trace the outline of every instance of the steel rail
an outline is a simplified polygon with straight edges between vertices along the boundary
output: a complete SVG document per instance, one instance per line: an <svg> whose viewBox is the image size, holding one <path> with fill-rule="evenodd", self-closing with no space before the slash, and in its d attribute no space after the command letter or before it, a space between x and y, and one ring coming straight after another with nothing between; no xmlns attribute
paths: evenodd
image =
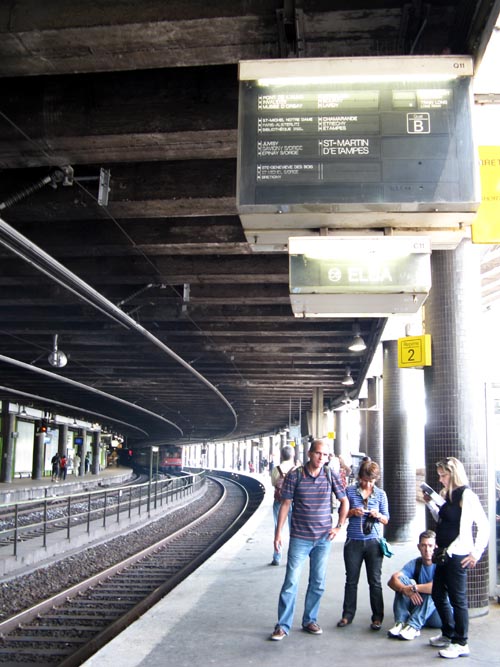
<svg viewBox="0 0 500 667"><path fill-rule="evenodd" d="M41 614L67 601L117 573L159 549L194 527L216 511L217 511L226 498L227 492L223 484L211 478L224 489L221 497L213 507L204 514L166 537L114 565L63 591L0 623L0 637L6 635L22 625L30 622L35 619Z"/></svg>

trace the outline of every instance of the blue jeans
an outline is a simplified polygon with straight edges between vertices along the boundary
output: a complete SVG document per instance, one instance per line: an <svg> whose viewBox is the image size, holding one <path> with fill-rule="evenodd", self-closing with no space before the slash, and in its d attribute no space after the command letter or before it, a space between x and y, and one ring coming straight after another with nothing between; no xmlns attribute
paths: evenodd
<svg viewBox="0 0 500 667"><path fill-rule="evenodd" d="M463 645L467 644L469 619L468 614L467 587L467 569L461 568L461 560L465 557L461 555L454 555L446 559L445 564L437 564L433 581L432 597L442 622L442 635L451 639L453 643Z"/></svg>
<svg viewBox="0 0 500 667"><path fill-rule="evenodd" d="M299 538L290 538L285 579L281 589L278 607L278 624L288 635L292 625L295 609L298 585L302 568L308 556L310 560L309 578L302 620L302 625L305 626L312 622L317 622L320 602L325 589L325 582L328 559L333 542L326 537L316 540L307 540Z"/></svg>
<svg viewBox="0 0 500 667"><path fill-rule="evenodd" d="M279 510L281 505L281 503L277 501L274 501L273 506L274 525L276 529ZM273 561L280 563L281 559L281 555L282 557L281 551L273 553ZM291 522L292 508L291 504L288 516L288 528L290 533Z"/></svg>
<svg viewBox="0 0 500 667"><path fill-rule="evenodd" d="M384 615L384 606L381 579L381 573L383 558L378 539L358 540L347 538L344 547L344 560L346 572L346 578L342 617L351 622L355 616L357 605L357 589L362 563L365 562L366 571L370 594L370 602L372 613L371 621L383 621Z"/></svg>
<svg viewBox="0 0 500 667"><path fill-rule="evenodd" d="M399 622L409 625L418 630L425 626L435 628L441 628L441 620L430 594L420 594L424 602L420 605L413 605L410 598L401 593L395 593L393 608L395 622ZM399 579L403 585L410 585L410 579L403 574Z"/></svg>

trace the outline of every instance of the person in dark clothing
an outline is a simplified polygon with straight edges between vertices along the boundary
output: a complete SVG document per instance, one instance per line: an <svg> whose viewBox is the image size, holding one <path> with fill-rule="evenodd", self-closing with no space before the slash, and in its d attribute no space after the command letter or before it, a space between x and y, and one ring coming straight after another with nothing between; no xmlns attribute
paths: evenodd
<svg viewBox="0 0 500 667"><path fill-rule="evenodd" d="M437 522L436 535L437 551L435 556L436 566L432 591L432 597L442 621L442 634L429 639L431 645L440 648L439 655L444 658L455 658L467 656L471 653L468 646L468 627L467 572L469 568L474 568L486 548L489 537L489 523L478 497L469 487L466 473L462 463L456 457L449 457L436 463L438 476L443 488L440 495L445 500L441 505L434 502L429 495L424 494L424 499L431 513ZM477 534L474 540L473 529L474 522L477 527Z"/></svg>
<svg viewBox="0 0 500 667"><path fill-rule="evenodd" d="M60 456L58 452L55 453L51 460L52 470L52 480L53 482L57 482L59 477L60 467Z"/></svg>

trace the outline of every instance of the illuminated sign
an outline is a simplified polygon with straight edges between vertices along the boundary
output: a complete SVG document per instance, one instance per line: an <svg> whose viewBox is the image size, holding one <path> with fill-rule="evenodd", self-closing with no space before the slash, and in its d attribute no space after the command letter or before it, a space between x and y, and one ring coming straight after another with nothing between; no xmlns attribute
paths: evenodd
<svg viewBox="0 0 500 667"><path fill-rule="evenodd" d="M291 237L289 241L290 295L292 307L296 316L318 316L350 314L368 315L377 314L384 315L401 312L417 312L431 288L430 243L428 237L383 237L352 236L348 237Z"/></svg>
<svg viewBox="0 0 500 667"><path fill-rule="evenodd" d="M337 219L348 220L363 212L365 223L383 222L385 226L401 227L403 217L411 217L414 228L417 213L424 227L429 221L424 214L433 214L433 226L456 227L472 220L480 202L479 184L472 132L471 105L472 60L467 57L443 57L295 59L300 61L249 61L240 63L237 206L248 241L257 244L255 231L277 229L312 229Z"/></svg>
<svg viewBox="0 0 500 667"><path fill-rule="evenodd" d="M500 146L480 146L479 149L482 201L477 216L472 225L472 242L477 243L496 244L500 243Z"/></svg>

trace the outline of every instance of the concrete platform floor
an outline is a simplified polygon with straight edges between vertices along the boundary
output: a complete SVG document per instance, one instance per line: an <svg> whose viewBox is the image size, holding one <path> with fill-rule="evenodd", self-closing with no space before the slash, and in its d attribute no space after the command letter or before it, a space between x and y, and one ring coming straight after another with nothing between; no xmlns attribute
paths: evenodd
<svg viewBox="0 0 500 667"><path fill-rule="evenodd" d="M268 492L259 510L230 541L183 583L106 647L85 663L85 667L194 667L212 665L219 667L238 667L258 665L264 667L346 665L427 667L445 662L427 642L437 630L425 629L419 638L411 642L387 639L386 633L392 624L392 590L384 588L386 615L382 631L376 633L369 629L370 615L366 577L363 569L358 590L358 613L352 625L339 629L336 624L340 617L343 596L344 570L342 552L344 535L334 545L330 559L326 593L323 598L318 620L324 631L320 636L311 636L299 629L307 577L306 566L303 572L293 629L289 636L280 642L268 641L276 620L278 597L286 567L271 567L273 526L272 509L272 493ZM469 644L472 656L460 659L460 665L500 665L500 605L492 601L487 615L471 618ZM393 572L418 553L415 546L419 532L425 528L418 519L414 525L415 539L406 544L392 544L396 555L384 561L383 582L387 581ZM424 512L418 512L422 524Z"/></svg>

